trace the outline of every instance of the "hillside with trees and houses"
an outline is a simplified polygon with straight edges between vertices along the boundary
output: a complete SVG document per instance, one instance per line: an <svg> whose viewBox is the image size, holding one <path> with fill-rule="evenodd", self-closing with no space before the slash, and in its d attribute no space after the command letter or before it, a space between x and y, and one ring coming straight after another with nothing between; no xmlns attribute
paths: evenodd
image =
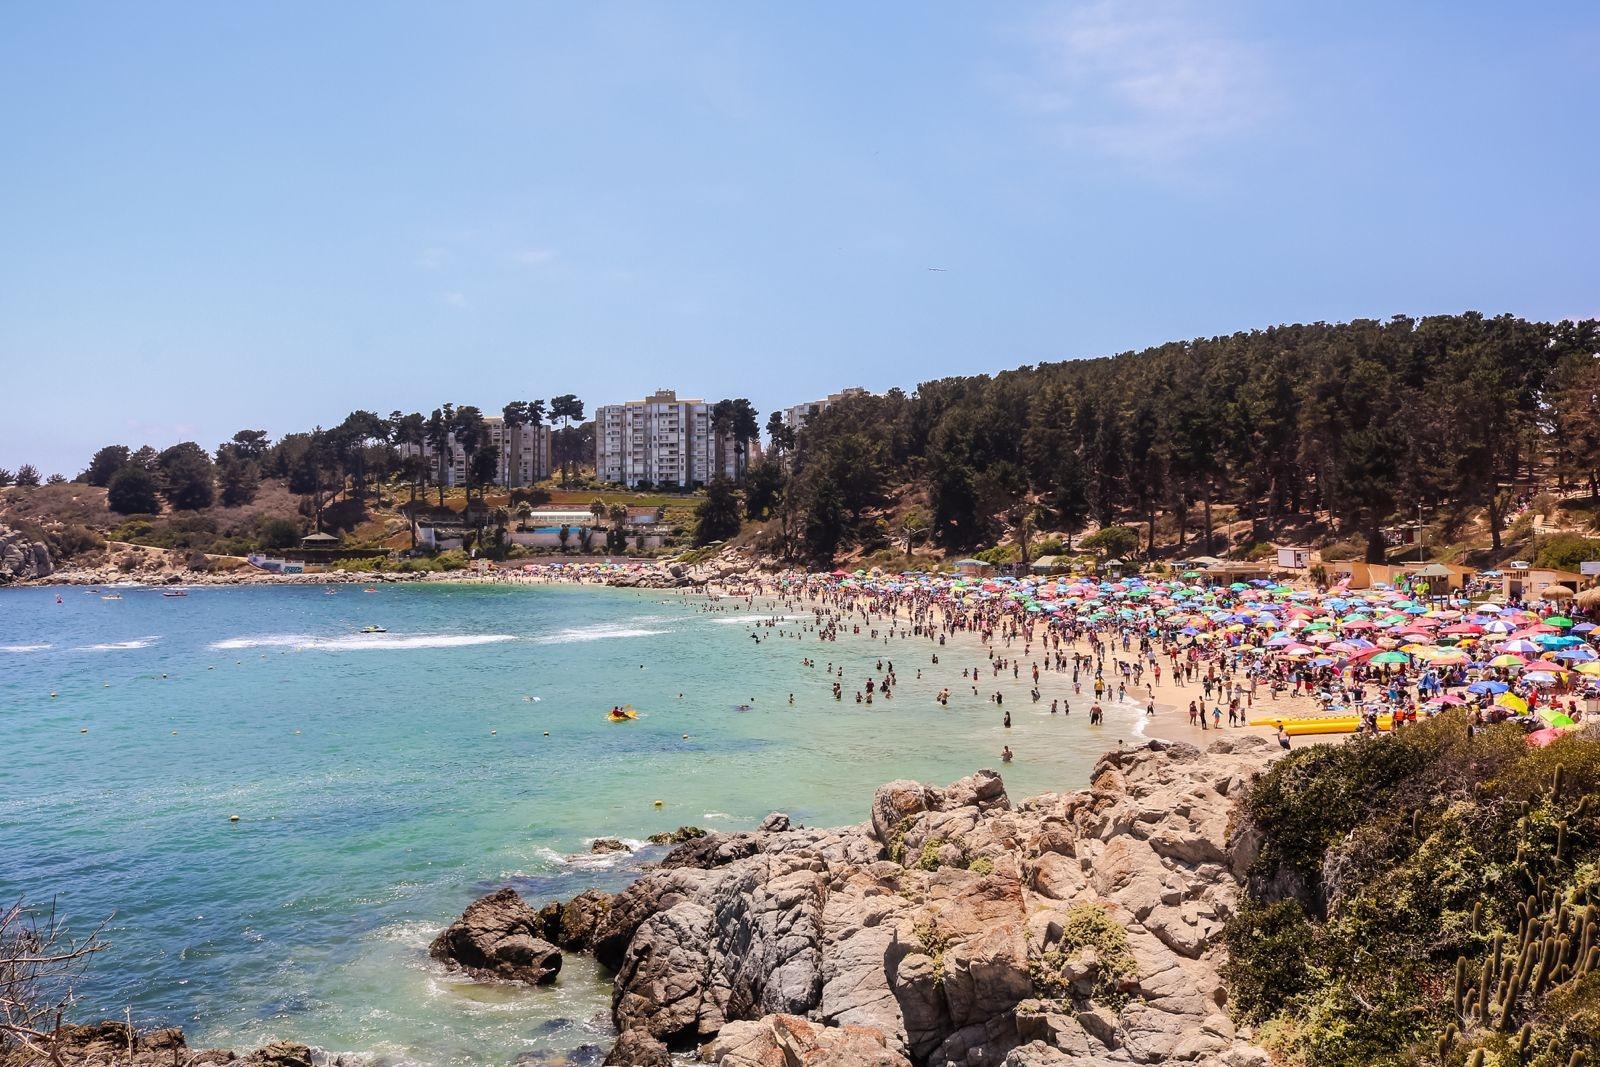
<svg viewBox="0 0 1600 1067"><path fill-rule="evenodd" d="M594 531L615 531L615 508L654 504L667 534L654 555L731 541L782 563L938 566L970 553L990 563L1027 562L1041 556L1259 559L1285 543L1320 549L1323 558L1387 559L1401 527L1411 553L1481 566L1518 555L1560 565L1595 555L1589 540L1600 497L1600 322L1538 322L1468 314L1284 326L1165 344L1137 352L924 382L913 391L847 395L794 427L772 412L767 450L731 478L679 491L626 489L594 481L594 428L575 395L506 405L507 424L551 421L551 479L510 489L493 483L508 458L490 446L480 409L446 404L428 414L355 412L336 425L272 438L265 430L243 430L211 450L189 441L165 449L107 444L73 480L24 468L0 472L0 522L27 529L67 560L112 541L180 551L236 555L292 549L308 532L327 531L349 552L413 554L414 515L451 512L473 529L462 548L492 558L516 557L502 533L544 507L595 509ZM757 411L743 398L716 405L741 443L755 436ZM450 484L442 457L464 448L461 484ZM587 548L630 550L610 532Z"/></svg>

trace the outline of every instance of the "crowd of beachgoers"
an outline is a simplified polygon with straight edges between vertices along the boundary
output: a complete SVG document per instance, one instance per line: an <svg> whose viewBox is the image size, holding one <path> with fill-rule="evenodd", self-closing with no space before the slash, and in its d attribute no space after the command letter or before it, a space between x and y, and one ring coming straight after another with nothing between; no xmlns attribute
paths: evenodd
<svg viewBox="0 0 1600 1067"><path fill-rule="evenodd" d="M1285 745L1289 734L1321 735L1393 729L1454 707L1468 708L1471 723L1519 721L1535 743L1545 743L1583 720L1585 697L1600 695L1596 624L1551 602L1506 602L1385 585L1358 591L1254 581L1219 585L1150 576L1018 578L838 571L734 574L694 590L710 604L801 623L817 640L836 640L841 632L876 640L909 640L930 646L931 667L948 641L979 641L988 653L981 669L965 657L957 684L1003 708L1007 692L1067 714L1080 707L1095 724L1110 703L1137 707L1160 735L1251 724L1275 730ZM614 583L639 565L585 564L522 569L504 580ZM863 682L829 678L835 699L865 703L892 695L898 680L890 670ZM949 685L935 699L949 701Z"/></svg>

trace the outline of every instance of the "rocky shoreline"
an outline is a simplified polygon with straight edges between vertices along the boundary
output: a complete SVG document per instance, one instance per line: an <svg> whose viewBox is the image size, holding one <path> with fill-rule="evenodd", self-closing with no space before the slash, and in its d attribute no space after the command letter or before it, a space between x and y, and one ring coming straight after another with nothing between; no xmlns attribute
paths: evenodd
<svg viewBox="0 0 1600 1067"><path fill-rule="evenodd" d="M417 582L499 582L507 577L494 568L485 573L466 570L435 572L363 571L324 571L302 574L280 574L254 569L239 557L207 556L204 568L190 567L190 555L170 550L118 543L98 554L101 558L91 563L81 556L64 565L53 564L45 544L27 541L19 534L0 525L0 586L130 586L186 585L190 586L375 584ZM636 568L577 580L544 573L539 581L604 585L621 588L666 589L696 588L740 577L758 566L758 560L732 548L703 563L692 566L670 561L627 561ZM523 561L541 564L564 563L559 557Z"/></svg>
<svg viewBox="0 0 1600 1067"><path fill-rule="evenodd" d="M320 1050L293 1042L275 1042L241 1055L227 1049L195 1049L188 1047L183 1031L177 1027L137 1032L122 1021L108 1020L91 1025L63 1025L55 1034L54 1054L65 1067L231 1067L361 1067L363 1058L330 1055ZM19 1047L0 1046L0 1067L35 1067L52 1061Z"/></svg>
<svg viewBox="0 0 1600 1067"><path fill-rule="evenodd" d="M1234 804L1278 752L1266 739L1250 736L1221 738L1204 751L1187 743L1156 740L1101 756L1085 789L1011 801L997 772L981 771L941 789L902 779L878 788L865 823L833 829L809 829L775 813L754 830L709 833L690 827L658 838L672 850L618 894L593 890L536 907L505 887L474 901L430 946L430 956L476 980L545 985L558 977L564 953L588 953L615 975L611 1012L618 1036L606 1064L661 1067L688 1056L725 1067L1049 1067L1184 1063L1204 1067L1266 1067L1270 1060L1230 1018L1221 938L1256 850L1252 831L1233 826ZM62 1062L73 1065L239 1064L243 1067L315 1067L359 1062L284 1041L247 1053L187 1049L179 1029L132 1034L122 1022L62 1028ZM31 1062L0 1054L0 1067Z"/></svg>
<svg viewBox="0 0 1600 1067"><path fill-rule="evenodd" d="M534 983L549 981L563 951L589 952L616 975L611 1012L619 1034L607 1063L660 1066L687 1052L726 1067L847 1065L961 1067L1189 1063L1210 1067L1245 1067L1269 1062L1229 1018L1219 940L1252 853L1247 835L1228 840L1233 802L1276 752L1264 738L1221 739L1204 752L1189 744L1157 741L1101 757L1085 790L1011 802L997 773L986 770L941 789L901 780L879 788L866 824L810 830L775 814L755 831L709 834L687 840L619 894L588 893L536 909L506 888L477 901L433 943L433 956L478 975Z"/></svg>

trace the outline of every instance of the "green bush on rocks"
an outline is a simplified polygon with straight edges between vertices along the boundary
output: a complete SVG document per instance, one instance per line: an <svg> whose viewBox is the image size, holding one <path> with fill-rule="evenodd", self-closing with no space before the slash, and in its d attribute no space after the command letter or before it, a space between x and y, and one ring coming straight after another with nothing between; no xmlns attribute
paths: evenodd
<svg viewBox="0 0 1600 1067"><path fill-rule="evenodd" d="M1283 1063L1300 1067L1421 1064L1566 1064L1573 1053L1600 1053L1586 1020L1600 1021L1593 967L1600 966L1600 746L1577 736L1531 750L1514 724L1468 732L1463 714L1454 712L1386 736L1299 750L1273 765L1242 799L1237 829L1260 845L1238 909L1225 932L1231 958L1225 970L1234 1012Z"/></svg>

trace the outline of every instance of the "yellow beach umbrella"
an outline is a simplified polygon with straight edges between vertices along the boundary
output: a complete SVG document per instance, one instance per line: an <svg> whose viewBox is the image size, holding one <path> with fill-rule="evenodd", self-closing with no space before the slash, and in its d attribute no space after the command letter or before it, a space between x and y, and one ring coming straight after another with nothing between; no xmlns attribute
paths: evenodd
<svg viewBox="0 0 1600 1067"><path fill-rule="evenodd" d="M1498 695L1495 699L1494 703L1512 710L1518 714L1525 714L1528 710L1528 704L1524 699L1511 692L1507 692Z"/></svg>

